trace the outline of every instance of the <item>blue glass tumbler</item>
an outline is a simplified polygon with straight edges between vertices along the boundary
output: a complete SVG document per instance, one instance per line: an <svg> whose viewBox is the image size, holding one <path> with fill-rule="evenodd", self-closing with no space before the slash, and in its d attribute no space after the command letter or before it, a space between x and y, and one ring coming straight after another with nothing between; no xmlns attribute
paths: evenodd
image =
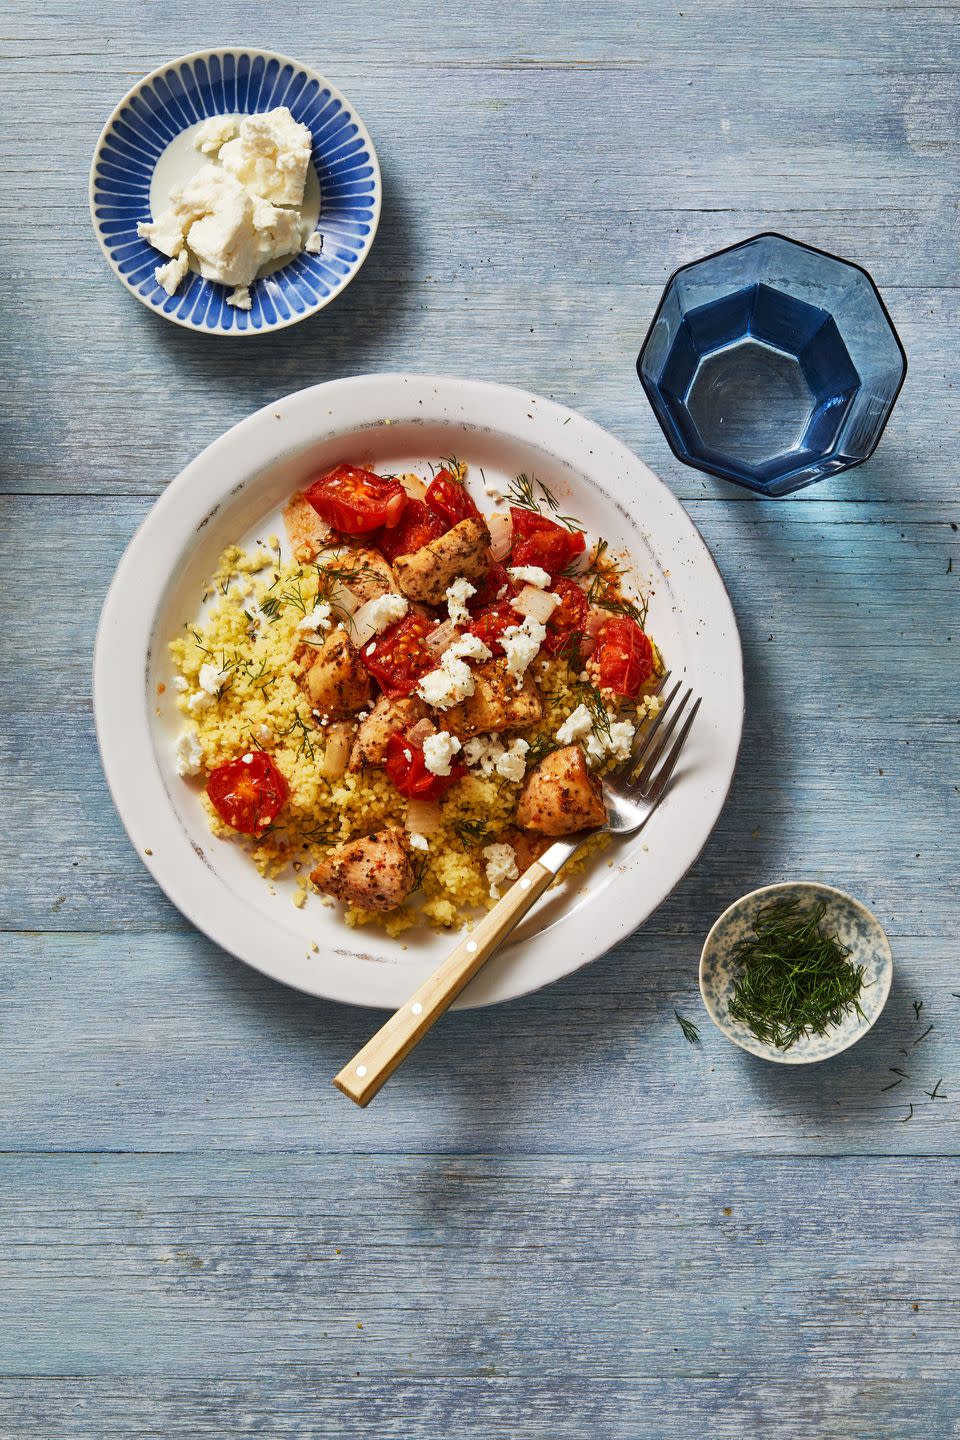
<svg viewBox="0 0 960 1440"><path fill-rule="evenodd" d="M866 460L877 446L906 375L906 354L871 276L859 266L774 233L763 234L680 268L669 280L637 361L638 374L668 443L680 461L770 496L783 496Z"/></svg>

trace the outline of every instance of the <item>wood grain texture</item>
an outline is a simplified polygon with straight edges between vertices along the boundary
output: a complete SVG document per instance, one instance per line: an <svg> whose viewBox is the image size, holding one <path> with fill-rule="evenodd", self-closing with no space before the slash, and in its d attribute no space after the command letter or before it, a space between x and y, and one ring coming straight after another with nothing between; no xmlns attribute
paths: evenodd
<svg viewBox="0 0 960 1440"><path fill-rule="evenodd" d="M436 6L348 0L321 14L289 1L230 0L198 28L196 5L0 0L0 347L0 771L7 823L0 828L0 1426L1 1440L197 1440L252 1435L301 1440L502 1440L674 1440L683 1437L896 1440L960 1435L957 1351L960 1033L957 646L960 642L956 358L960 336L960 8L882 0L634 4ZM347 1107L328 1079L370 1033L371 1013L294 995L236 964L191 930L153 885L125 838L105 791L91 727L89 669L98 608L122 550L164 484L229 425L280 394L320 380L378 369L437 371L521 383L580 409L635 447L684 501L723 570L744 639L748 708L743 755L728 806L700 861L646 927L585 972L494 1012L447 1015L365 1114ZM355 102L373 134L384 171L384 220L370 259L351 288L315 321L241 348L166 326L122 293L92 242L86 200L88 161L104 119L127 87L164 59L213 42L265 44L318 66ZM908 350L911 372L874 459L788 502L763 502L674 461L639 390L633 363L665 278L678 264L766 228L845 254L872 270ZM894 941L895 987L879 1026L848 1054L794 1074L735 1051L703 1018L699 1046L684 1041L673 1010L701 1021L695 969L703 935L720 908L754 885L800 875L840 884L875 908Z"/></svg>

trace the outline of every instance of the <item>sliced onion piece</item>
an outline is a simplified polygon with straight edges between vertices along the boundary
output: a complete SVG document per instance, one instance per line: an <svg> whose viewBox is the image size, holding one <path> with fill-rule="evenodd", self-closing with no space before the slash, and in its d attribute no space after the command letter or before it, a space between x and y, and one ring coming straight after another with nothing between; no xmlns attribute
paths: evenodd
<svg viewBox="0 0 960 1440"><path fill-rule="evenodd" d="M416 745L422 746L424 739L437 731L433 721L425 716L406 731L406 739Z"/></svg>
<svg viewBox="0 0 960 1440"><path fill-rule="evenodd" d="M543 623L547 621L559 603L558 597L534 586L525 585L518 595L510 601L511 606L521 614Z"/></svg>
<svg viewBox="0 0 960 1440"><path fill-rule="evenodd" d="M424 638L423 644L434 658L438 658L453 642L459 638L459 632L453 621L448 619L440 624Z"/></svg>
<svg viewBox="0 0 960 1440"><path fill-rule="evenodd" d="M328 726L325 733L326 746L320 768L323 778L336 779L342 777L346 770L353 742L354 727L351 722L335 722Z"/></svg>
<svg viewBox="0 0 960 1440"><path fill-rule="evenodd" d="M427 485L420 477L412 473L404 473L396 477L408 496L413 499L422 501L426 495Z"/></svg>
<svg viewBox="0 0 960 1440"><path fill-rule="evenodd" d="M345 614L349 616L354 614L360 604L358 597L349 589L341 584L338 584L324 597L333 609L335 614Z"/></svg>
<svg viewBox="0 0 960 1440"><path fill-rule="evenodd" d="M512 546L512 524L509 516L494 512L485 518L491 538L491 551L493 559L498 562L503 560L509 553Z"/></svg>
<svg viewBox="0 0 960 1440"><path fill-rule="evenodd" d="M408 800L405 826L408 832L412 834L418 833L427 836L435 832L439 828L442 816L441 807L438 801L433 801L413 798Z"/></svg>

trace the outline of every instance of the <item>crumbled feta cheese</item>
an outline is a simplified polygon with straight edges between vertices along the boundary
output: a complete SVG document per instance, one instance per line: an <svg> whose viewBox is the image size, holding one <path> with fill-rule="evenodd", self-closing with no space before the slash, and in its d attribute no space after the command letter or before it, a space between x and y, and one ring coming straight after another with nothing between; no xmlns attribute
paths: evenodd
<svg viewBox="0 0 960 1440"><path fill-rule="evenodd" d="M173 296L187 272L189 267L187 250L183 248L178 255L168 261L165 265L157 267L154 273L157 284L165 291L168 296Z"/></svg>
<svg viewBox="0 0 960 1440"><path fill-rule="evenodd" d="M390 593L369 600L364 607L364 615L368 625L372 626L376 633L380 633L404 617L409 610L409 601L404 597L395 593Z"/></svg>
<svg viewBox="0 0 960 1440"><path fill-rule="evenodd" d="M252 310L252 298L248 286L237 286L227 297L227 304L237 309L247 311Z"/></svg>
<svg viewBox="0 0 960 1440"><path fill-rule="evenodd" d="M512 783L518 783L523 780L526 769L526 763L525 756L530 747L527 741L519 738L514 740L506 750L496 759L494 767L497 773Z"/></svg>
<svg viewBox="0 0 960 1440"><path fill-rule="evenodd" d="M449 618L455 624L468 624L471 618L466 603L470 597L476 593L476 587L464 577L460 577L449 586L446 591Z"/></svg>
<svg viewBox="0 0 960 1440"><path fill-rule="evenodd" d="M198 683L200 690L211 696L216 696L220 688L222 671L214 663L204 663L199 670Z"/></svg>
<svg viewBox="0 0 960 1440"><path fill-rule="evenodd" d="M215 696L202 690L198 690L190 695L187 700L187 708L190 715L197 716L211 708L215 702Z"/></svg>
<svg viewBox="0 0 960 1440"><path fill-rule="evenodd" d="M477 769L483 777L492 774L497 760L505 753L505 747L500 743L497 734L475 736L467 740L463 748L463 757L469 769Z"/></svg>
<svg viewBox="0 0 960 1440"><path fill-rule="evenodd" d="M182 221L173 208L169 208L152 221L138 222L137 233L157 250L171 258L178 256L185 247L185 239Z"/></svg>
<svg viewBox="0 0 960 1440"><path fill-rule="evenodd" d="M325 602L320 602L297 623L297 631L306 634L308 638L320 639L320 631L329 630L331 626L331 606Z"/></svg>
<svg viewBox="0 0 960 1440"><path fill-rule="evenodd" d="M188 682L184 676L179 674L174 677L173 684L175 690L182 693L186 692L189 687Z"/></svg>
<svg viewBox="0 0 960 1440"><path fill-rule="evenodd" d="M609 731L605 728L590 734L586 742L586 753L588 760L601 765L609 759L624 760L630 755L635 733L634 725L628 721L617 721L613 715L608 712Z"/></svg>
<svg viewBox="0 0 960 1440"><path fill-rule="evenodd" d="M520 878L514 848L508 844L503 842L489 845L483 848L482 854L486 862L486 876L489 886L489 893L492 898L499 898L499 887L504 881Z"/></svg>
<svg viewBox="0 0 960 1440"><path fill-rule="evenodd" d="M197 730L184 730L179 736L176 743L176 769L179 776L184 778L193 777L199 774L202 762L202 751Z"/></svg>
<svg viewBox="0 0 960 1440"><path fill-rule="evenodd" d="M474 694L475 684L472 672L465 662L466 658L482 660L491 658L491 651L478 637L469 634L462 637L447 649L442 656L440 667L424 675L417 686L417 693L427 704L445 710Z"/></svg>
<svg viewBox="0 0 960 1440"><path fill-rule="evenodd" d="M581 703L576 708L560 726L556 732L555 738L562 745L569 745L579 741L591 733L593 726L593 719L586 705Z"/></svg>
<svg viewBox="0 0 960 1440"><path fill-rule="evenodd" d="M422 834L418 832L413 832L409 834L408 840L411 848L421 851L428 851L429 847L429 843L426 837Z"/></svg>
<svg viewBox="0 0 960 1440"><path fill-rule="evenodd" d="M302 204L307 170L312 151L312 136L308 127L296 121L288 108L281 106L270 111L245 117L239 122L239 134L223 146L219 153L219 160L226 170L251 192L277 205L298 207Z"/></svg>
<svg viewBox="0 0 960 1440"><path fill-rule="evenodd" d="M237 125L235 120L226 116L214 116L203 122L198 129L194 137L194 147L206 156L215 156L226 142L237 134Z"/></svg>
<svg viewBox="0 0 960 1440"><path fill-rule="evenodd" d="M422 746L425 768L434 775L446 777L450 775L452 758L461 748L461 741L446 731L439 731L424 738Z"/></svg>
<svg viewBox="0 0 960 1440"><path fill-rule="evenodd" d="M546 636L546 627L531 617L526 617L520 626L511 626L506 629L500 639L506 658L508 672L514 679L519 690L526 670L538 653L541 645Z"/></svg>
<svg viewBox="0 0 960 1440"><path fill-rule="evenodd" d="M538 566L513 566L508 568L508 574L515 583L522 584L526 583L544 590L549 589L552 582L551 577L547 571Z"/></svg>
<svg viewBox="0 0 960 1440"><path fill-rule="evenodd" d="M314 231L306 240L303 248L305 252L309 254L318 255L323 252L324 237L320 232Z"/></svg>
<svg viewBox="0 0 960 1440"><path fill-rule="evenodd" d="M253 764L254 757L252 752L246 752L241 758L241 762L248 765Z"/></svg>

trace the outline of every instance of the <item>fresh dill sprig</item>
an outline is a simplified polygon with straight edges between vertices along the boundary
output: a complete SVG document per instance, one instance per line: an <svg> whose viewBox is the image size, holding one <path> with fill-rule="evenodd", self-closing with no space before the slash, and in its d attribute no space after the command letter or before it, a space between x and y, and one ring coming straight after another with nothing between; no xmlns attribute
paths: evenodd
<svg viewBox="0 0 960 1440"><path fill-rule="evenodd" d="M296 732L300 735L300 744L297 752L298 757L306 754L311 761L315 758L314 745L315 733L311 733L311 728L298 713L287 731L279 732L284 739Z"/></svg>
<svg viewBox="0 0 960 1440"><path fill-rule="evenodd" d="M462 819L454 823L453 830L466 848L477 848L487 840L490 832L485 822L481 820Z"/></svg>
<svg viewBox="0 0 960 1440"><path fill-rule="evenodd" d="M590 714L594 733L600 738L611 736L611 717L601 691L589 681L582 681L578 679L574 686L575 693L580 703L584 704Z"/></svg>
<svg viewBox="0 0 960 1440"><path fill-rule="evenodd" d="M784 1050L808 1033L822 1035L852 1008L862 1015L859 999L864 984L864 966L854 966L849 960L850 950L819 928L827 907L822 901L806 912L797 900L780 900L760 908L753 924L753 935L736 946L732 957L738 969L729 1015L744 1022L757 1038Z"/></svg>
<svg viewBox="0 0 960 1440"><path fill-rule="evenodd" d="M684 1036L692 1045L700 1042L700 1035L698 1027L692 1022L684 1016L675 1008L674 1014Z"/></svg>
<svg viewBox="0 0 960 1440"><path fill-rule="evenodd" d="M608 541L599 538L586 569L579 573L581 578L590 577L586 593L589 604L614 614L634 619L643 629L646 623L649 605L648 597L638 601L622 594L622 585L626 569L610 557Z"/></svg>
<svg viewBox="0 0 960 1440"><path fill-rule="evenodd" d="M514 478L508 485L505 496L511 505L532 511L539 514L543 513L541 501L537 499L536 491L540 492L542 499L547 505L556 521L571 531L581 532L586 528L573 517L559 513L559 502L545 484L536 477L521 473Z"/></svg>
<svg viewBox="0 0 960 1440"><path fill-rule="evenodd" d="M527 772L534 768L547 756L559 748L555 739L548 733L542 733L534 738L530 743L524 757Z"/></svg>

